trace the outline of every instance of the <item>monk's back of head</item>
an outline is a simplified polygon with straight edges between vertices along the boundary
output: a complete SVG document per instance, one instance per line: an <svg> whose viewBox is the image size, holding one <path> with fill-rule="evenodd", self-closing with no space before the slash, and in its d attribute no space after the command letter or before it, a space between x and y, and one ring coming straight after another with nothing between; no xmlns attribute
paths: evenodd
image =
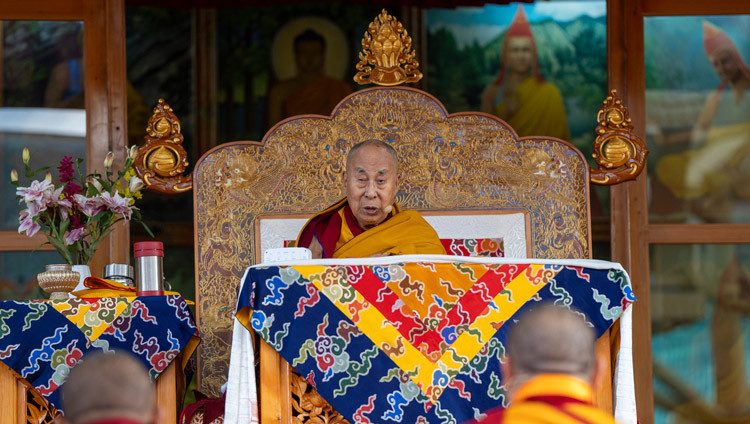
<svg viewBox="0 0 750 424"><path fill-rule="evenodd" d="M62 388L62 402L65 419L69 424L80 424L113 419L128 419L145 424L151 423L155 418L155 389L145 368L137 358L126 352L110 353L108 354L97 352L85 356L71 371Z"/></svg>
<svg viewBox="0 0 750 424"><path fill-rule="evenodd" d="M507 353L513 373L522 379L527 379L539 374L551 373L572 375L587 381L592 379L595 366L595 354L594 347L595 337L593 329L584 321L583 315L565 308L549 304L536 308L522 315L514 327L510 330L507 341Z"/></svg>

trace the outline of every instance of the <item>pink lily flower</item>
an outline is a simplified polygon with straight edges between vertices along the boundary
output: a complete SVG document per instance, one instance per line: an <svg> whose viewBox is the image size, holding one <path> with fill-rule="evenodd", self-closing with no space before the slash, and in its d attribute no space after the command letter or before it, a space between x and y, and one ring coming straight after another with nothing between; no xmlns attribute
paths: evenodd
<svg viewBox="0 0 750 424"><path fill-rule="evenodd" d="M65 245L71 245L80 240L84 237L85 233L85 227L74 229L69 232L65 235L64 240Z"/></svg>
<svg viewBox="0 0 750 424"><path fill-rule="evenodd" d="M100 196L96 196L89 198L79 194L74 195L74 200L78 207L86 216L91 217L95 216L100 212L106 208Z"/></svg>
<svg viewBox="0 0 750 424"><path fill-rule="evenodd" d="M70 212L72 208L72 203L68 197L62 197L62 193L64 189L62 186L57 189L53 191L51 190L45 191L42 200L45 206L45 210L48 207L58 207L59 212L60 210L61 219L67 219Z"/></svg>
<svg viewBox="0 0 750 424"><path fill-rule="evenodd" d="M28 204L32 203L36 203L39 205L43 200L47 192L52 192L54 188L53 184L45 179L41 181L34 180L29 187L18 187L15 194L22 197L22 201Z"/></svg>
<svg viewBox="0 0 750 424"><path fill-rule="evenodd" d="M20 215L19 220L20 225L18 230L19 234L26 232L27 236L31 237L39 231L41 227L39 223L35 221L33 217L29 214L28 210L23 210Z"/></svg>
<svg viewBox="0 0 750 424"><path fill-rule="evenodd" d="M129 205L129 200L120 196L119 192L115 192L114 195L106 192L101 194L102 201L107 208L111 211L122 216L124 219L129 220L131 217L133 209L138 209L133 206Z"/></svg>

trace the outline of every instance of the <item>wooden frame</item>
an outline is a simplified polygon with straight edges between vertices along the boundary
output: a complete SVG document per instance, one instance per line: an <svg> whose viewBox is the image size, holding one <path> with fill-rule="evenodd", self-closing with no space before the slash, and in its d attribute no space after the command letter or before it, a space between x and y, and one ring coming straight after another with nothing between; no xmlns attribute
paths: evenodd
<svg viewBox="0 0 750 424"><path fill-rule="evenodd" d="M61 20L82 21L84 25L84 66L86 70L84 80L87 129L87 146L86 150L88 173L101 166L108 151L115 152L115 165L123 165L127 154L125 37L124 0L74 0L63 2L52 0L30 0L21 2L0 2L0 20ZM117 225L109 239L101 243L94 258L89 264L95 275L109 262L129 262L129 227L125 222ZM1 251L31 251L39 246L43 237L27 238L14 231L0 231Z"/></svg>
<svg viewBox="0 0 750 424"><path fill-rule="evenodd" d="M125 37L124 0L73 0L62 2L55 0L29 0L21 2L0 2L0 20L61 20L82 21L84 25L84 83L86 115L86 145L87 173L101 168L106 154L112 150L115 154L115 166L124 164L127 153ZM0 423L17 424L26 421L26 385L4 365L0 364ZM129 263L129 227L125 222L117 225L108 239L100 244L95 256L89 264L95 276L109 262ZM164 371L163 379L157 381L158 403L164 406L163 424L176 422L181 399L177 399L175 391L175 380L180 373L176 368L179 358ZM31 239L14 231L1 231L0 236L0 251L34 251L46 240L40 233ZM54 250L49 245L38 250Z"/></svg>
<svg viewBox="0 0 750 424"><path fill-rule="evenodd" d="M633 282L633 290L638 297L633 314L633 350L635 369L636 400L639 420L642 424L654 423L653 377L651 343L651 324L649 244L664 244L717 243L750 243L750 224L714 224L696 225L648 224L647 180L645 175L640 175L635 181L611 187L611 210L612 258L623 265L629 272ZM710 2L670 0L607 0L608 76L610 87L618 90L629 107L635 126L635 132L645 139L645 90L643 18L649 16L703 15L750 13L750 3L742 0L718 0Z"/></svg>

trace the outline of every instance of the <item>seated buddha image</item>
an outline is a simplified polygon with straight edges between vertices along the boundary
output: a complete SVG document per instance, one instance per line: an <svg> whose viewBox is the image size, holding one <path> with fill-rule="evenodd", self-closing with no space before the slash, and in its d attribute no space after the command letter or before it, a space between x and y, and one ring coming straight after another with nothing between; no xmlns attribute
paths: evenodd
<svg viewBox="0 0 750 424"><path fill-rule="evenodd" d="M331 76L327 61L340 61L346 66L346 58L338 56L341 45L345 45L345 40L337 42L335 51L331 54L334 46L329 46L329 39L335 42L339 38L335 35L341 32L335 24L321 18L307 21L312 26L303 28L292 38L280 33L274 43L274 55L283 55L282 50L283 39L288 38L292 60L284 62L283 58L273 58L279 81L271 85L268 95L268 126L270 127L286 117L307 114L330 115L333 109L342 99L353 91L353 87L338 78ZM289 24L279 32L288 33L290 28L304 24L304 17ZM284 72L288 73L288 66L295 69L294 74L284 78ZM338 64L342 77L345 69Z"/></svg>

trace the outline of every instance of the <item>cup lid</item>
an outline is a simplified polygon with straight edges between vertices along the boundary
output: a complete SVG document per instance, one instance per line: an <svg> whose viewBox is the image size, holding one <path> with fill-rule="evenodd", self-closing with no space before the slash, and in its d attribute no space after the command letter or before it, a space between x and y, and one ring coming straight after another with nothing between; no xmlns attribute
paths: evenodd
<svg viewBox="0 0 750 424"><path fill-rule="evenodd" d="M103 272L103 277L106 278L113 276L126 277L132 279L134 274L132 265L126 264L116 263L112 263L105 266Z"/></svg>

